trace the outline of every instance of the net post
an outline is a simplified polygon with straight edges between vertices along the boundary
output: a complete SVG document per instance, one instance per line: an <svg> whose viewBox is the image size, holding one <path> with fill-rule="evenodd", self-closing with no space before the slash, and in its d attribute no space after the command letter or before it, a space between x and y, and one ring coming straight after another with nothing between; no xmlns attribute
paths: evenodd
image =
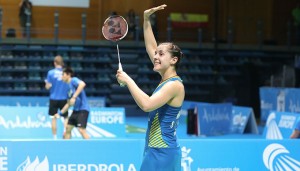
<svg viewBox="0 0 300 171"><path fill-rule="evenodd" d="M58 42L58 38L59 26L59 12L57 11L55 11L54 16L54 41L57 45Z"/></svg>
<svg viewBox="0 0 300 171"><path fill-rule="evenodd" d="M82 44L85 44L86 40L86 13L82 13L81 18L82 16L82 26L81 24L82 30Z"/></svg>

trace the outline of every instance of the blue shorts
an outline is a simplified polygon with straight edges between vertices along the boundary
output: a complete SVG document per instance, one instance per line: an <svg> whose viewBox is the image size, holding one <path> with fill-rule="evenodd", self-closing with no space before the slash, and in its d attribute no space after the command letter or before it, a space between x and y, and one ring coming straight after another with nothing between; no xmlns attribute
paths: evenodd
<svg viewBox="0 0 300 171"><path fill-rule="evenodd" d="M180 146L177 148L146 148L144 154L144 156L140 171L181 171L181 156L182 158Z"/></svg>

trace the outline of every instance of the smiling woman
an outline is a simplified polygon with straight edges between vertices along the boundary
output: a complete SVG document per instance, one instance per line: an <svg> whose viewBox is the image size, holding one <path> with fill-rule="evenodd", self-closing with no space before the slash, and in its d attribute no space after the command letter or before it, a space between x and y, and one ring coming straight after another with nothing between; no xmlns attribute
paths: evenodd
<svg viewBox="0 0 300 171"><path fill-rule="evenodd" d="M178 76L176 71L177 65L182 57L182 53L179 47L173 43L168 42L157 45L150 22L150 16L157 11L162 10L167 6L165 5L161 5L144 11L144 37L146 49L150 59L154 65L153 70L159 73L162 80L150 97L138 87L134 80L121 70L118 70L116 76L119 83L126 85L138 106L145 112L149 112L148 118L148 126L146 134L146 141L143 160L140 171L159 170L177 171L181 170L181 150L177 140L176 132L180 116L180 112L185 95L184 86L180 77Z"/></svg>

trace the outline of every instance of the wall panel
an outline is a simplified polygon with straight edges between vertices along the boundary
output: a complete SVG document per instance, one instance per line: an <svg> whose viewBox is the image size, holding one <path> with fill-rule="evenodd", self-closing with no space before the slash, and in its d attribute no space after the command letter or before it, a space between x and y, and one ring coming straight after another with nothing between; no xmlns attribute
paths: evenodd
<svg viewBox="0 0 300 171"><path fill-rule="evenodd" d="M54 28L54 12L58 10L60 14L59 23L60 29L59 38L64 39L81 39L81 15L83 12L87 13L87 39L103 39L100 29L105 18L113 11L125 16L129 9L134 9L137 15L141 16L140 25L142 27L143 15L143 11L150 7L159 5L163 3L169 5L165 10L157 13L159 30L162 36L160 38L164 41L166 38L167 22L167 18L171 12L194 13L209 14L209 25L203 29L203 33L204 41L211 42L212 35L214 30L214 2L219 2L218 12L219 24L217 29L219 33L219 39L227 40L227 22L229 17L233 19L234 33L234 43L239 43L246 44L257 43L257 21L263 21L264 40L275 40L281 43L285 43L286 39L286 22L291 20L291 9L295 7L297 2L296 0L286 2L275 0L268 0L264 1L256 0L228 0L220 1L216 0L212 1L206 0L190 0L186 1L174 0L167 0L163 1L153 0L146 0L142 1L138 0L90 0L90 8L45 7L33 6L33 12L32 25L33 31L40 30L32 35L36 38L53 38ZM18 14L19 9L18 6L20 0L0 0L0 5L3 10L3 37L7 28L15 28L17 31L17 37L21 37ZM197 29L173 29L175 36L183 37L192 35L194 39L197 34ZM178 35L176 31L183 31Z"/></svg>

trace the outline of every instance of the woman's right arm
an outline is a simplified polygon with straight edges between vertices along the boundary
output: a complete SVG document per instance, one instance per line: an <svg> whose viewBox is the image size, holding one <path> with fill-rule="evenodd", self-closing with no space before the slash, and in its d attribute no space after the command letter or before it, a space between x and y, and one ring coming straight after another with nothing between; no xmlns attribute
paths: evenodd
<svg viewBox="0 0 300 171"><path fill-rule="evenodd" d="M155 51L157 47L157 43L154 36L151 25L150 20L150 15L159 10L165 9L166 5L160 5L160 6L149 9L144 11L144 22L143 26L144 32L144 37L146 49L151 61L153 62L154 54L155 56Z"/></svg>

